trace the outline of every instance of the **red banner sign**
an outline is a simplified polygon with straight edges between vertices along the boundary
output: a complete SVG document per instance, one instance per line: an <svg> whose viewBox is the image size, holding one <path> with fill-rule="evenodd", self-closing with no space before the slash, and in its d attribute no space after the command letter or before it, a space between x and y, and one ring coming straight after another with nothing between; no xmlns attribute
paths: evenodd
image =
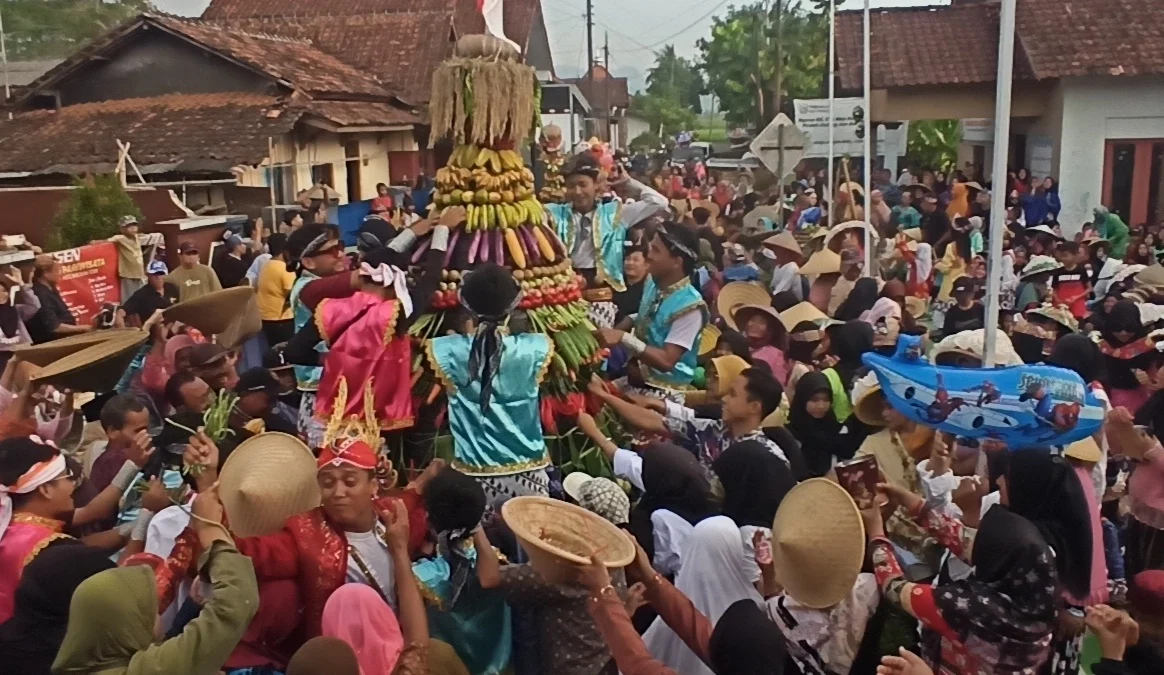
<svg viewBox="0 0 1164 675"><path fill-rule="evenodd" d="M61 265L61 277L57 284L58 290L79 325L89 324L105 303L119 304L121 300L120 283L118 272L118 253L116 245L110 242L100 243L51 253Z"/></svg>

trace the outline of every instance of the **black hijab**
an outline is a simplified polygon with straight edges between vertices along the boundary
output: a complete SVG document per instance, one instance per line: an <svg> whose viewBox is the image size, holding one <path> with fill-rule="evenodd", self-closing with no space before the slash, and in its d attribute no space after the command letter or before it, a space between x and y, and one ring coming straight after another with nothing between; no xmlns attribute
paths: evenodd
<svg viewBox="0 0 1164 675"><path fill-rule="evenodd" d="M1075 472L1066 459L1041 448L1033 448L1008 453L1007 488L1010 510L1033 523L1054 551L1054 561L1062 585L1075 597L1087 597L1090 592L1092 545L1090 514L1084 491Z"/></svg>
<svg viewBox="0 0 1164 675"><path fill-rule="evenodd" d="M1114 347L1119 347L1142 338L1146 336L1148 332L1142 321L1138 306L1132 300L1119 300L1107 315L1101 334L1107 343ZM1127 342L1122 341L1115 337L1115 333L1125 331L1132 333L1133 337Z"/></svg>
<svg viewBox="0 0 1164 675"><path fill-rule="evenodd" d="M869 323L858 320L851 320L843 324L834 326L829 329L831 353L840 360L833 368L838 374L846 391L850 390L858 370L863 369L862 354L873 351L873 328Z"/></svg>
<svg viewBox="0 0 1164 675"><path fill-rule="evenodd" d="M822 418L818 419L807 413L807 403L816 393L825 392L832 396L831 386L826 376L820 372L814 371L805 374L798 380L790 406L787 428L800 443L810 474L817 477L825 475L832 466L832 454L829 448L837 441L842 425L837 419L831 407Z"/></svg>
<svg viewBox="0 0 1164 675"><path fill-rule="evenodd" d="M945 583L934 589L934 600L944 619L963 644L970 642L992 645L995 654L990 665L1006 666L1006 673L1037 667L1046 657L1046 645L1056 621L1057 577L1053 555L1038 528L1028 520L1002 506L994 506L984 514L974 541L970 559L975 571L968 579ZM927 651L933 659L940 647L926 635Z"/></svg>
<svg viewBox="0 0 1164 675"><path fill-rule="evenodd" d="M628 528L650 557L654 558L652 514L658 510L669 510L694 525L712 513L710 484L705 471L691 452L672 443L658 442L649 445L640 452L642 463L643 494L631 512Z"/></svg>
<svg viewBox="0 0 1164 675"><path fill-rule="evenodd" d="M51 667L66 633L71 599L74 591L83 581L98 573L116 567L107 554L97 549L77 543L63 543L46 548L25 567L19 584L16 589L14 612L11 618L0 626L0 662L6 675L50 675Z"/></svg>
<svg viewBox="0 0 1164 675"><path fill-rule="evenodd" d="M714 462L712 468L723 487L723 503L722 514L730 518L739 526L771 527L777 510L784 497L796 484L792 471L786 463L757 441L746 441L730 445Z"/></svg>
<svg viewBox="0 0 1164 675"><path fill-rule="evenodd" d="M1057 366L1075 371L1083 378L1084 382L1089 384L1101 380L1103 375L1104 357L1098 346L1088 337L1079 333L1071 333L1062 337L1056 341L1049 356L1046 360L1047 364Z"/></svg>
<svg viewBox="0 0 1164 675"><path fill-rule="evenodd" d="M862 313L871 309L878 299L879 292L876 279L869 277L863 277L857 281L847 297L836 310L834 318L840 321L850 321L859 319Z"/></svg>
<svg viewBox="0 0 1164 675"><path fill-rule="evenodd" d="M785 639L778 626L767 617L755 601L744 599L734 603L724 612L714 626L708 645L709 664L716 675L780 675L784 670L786 651Z"/></svg>

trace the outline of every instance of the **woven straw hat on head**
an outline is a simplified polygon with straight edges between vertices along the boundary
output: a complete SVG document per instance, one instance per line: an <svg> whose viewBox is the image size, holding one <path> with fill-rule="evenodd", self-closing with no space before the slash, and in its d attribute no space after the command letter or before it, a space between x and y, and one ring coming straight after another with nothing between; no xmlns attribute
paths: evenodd
<svg viewBox="0 0 1164 675"><path fill-rule="evenodd" d="M1066 457L1088 462L1099 462L1103 457L1101 450L1093 437L1086 437L1067 446L1064 453Z"/></svg>
<svg viewBox="0 0 1164 675"><path fill-rule="evenodd" d="M782 343L786 332L786 328L779 313L769 304L753 304L741 305L735 309L733 318L735 322L742 330L752 316L760 314L770 318L769 324L772 328L772 344L778 344Z"/></svg>
<svg viewBox="0 0 1164 675"><path fill-rule="evenodd" d="M762 243L765 247L773 249L782 249L794 253L799 260L803 259L803 251L793 234L786 230L765 239Z"/></svg>
<svg viewBox="0 0 1164 675"><path fill-rule="evenodd" d="M906 310L913 318L918 319L925 315L928 308L927 300L914 296L907 296L905 302Z"/></svg>
<svg viewBox="0 0 1164 675"><path fill-rule="evenodd" d="M1123 266L1119 267L1112 277L1111 282L1113 285L1117 283L1122 282L1146 269L1147 265L1137 264L1124 264Z"/></svg>
<svg viewBox="0 0 1164 675"><path fill-rule="evenodd" d="M1034 275L1053 271L1063 266L1052 256L1042 255L1036 255L1031 258L1020 273L1020 279L1024 280Z"/></svg>
<svg viewBox="0 0 1164 675"><path fill-rule="evenodd" d="M1073 332L1078 332L1078 321L1067 308L1048 304L1028 310L1027 314L1030 314L1043 317L1055 322Z"/></svg>
<svg viewBox="0 0 1164 675"><path fill-rule="evenodd" d="M859 420L867 425L878 427L887 426L882 414L885 399L875 373L871 372L854 382L852 393L853 409Z"/></svg>
<svg viewBox="0 0 1164 675"><path fill-rule="evenodd" d="M805 264L800 268L799 273L806 276L824 274L839 273L841 268L841 258L840 254L829 249L825 248L813 254Z"/></svg>
<svg viewBox="0 0 1164 675"><path fill-rule="evenodd" d="M320 493L316 477L317 472L316 461L307 445L294 436L276 432L267 432L245 440L232 452L222 467L219 480L219 493L232 532L241 537L261 536L279 531L287 518L304 513L320 505Z"/></svg>
<svg viewBox="0 0 1164 675"><path fill-rule="evenodd" d="M784 325L787 331L791 332L798 325L803 322L808 321L823 326L829 321L829 317L814 305L807 301L803 301L779 314L779 318Z"/></svg>
<svg viewBox="0 0 1164 675"><path fill-rule="evenodd" d="M744 305L757 305L770 304L770 297L765 289L759 285L748 282L738 281L726 284L721 290L716 302L718 312L728 326L734 330L739 330L734 318L735 310Z"/></svg>
<svg viewBox="0 0 1164 675"><path fill-rule="evenodd" d="M126 328L97 331L68 336L37 345L25 345L17 347L13 352L22 360L37 366L44 367L56 361L81 350L108 340L129 335L140 335L142 331L136 328Z"/></svg>
<svg viewBox="0 0 1164 675"><path fill-rule="evenodd" d="M1157 287L1164 286L1164 266L1158 263L1146 267L1135 275L1135 281L1138 286L1142 286Z"/></svg>
<svg viewBox="0 0 1164 675"><path fill-rule="evenodd" d="M124 374L149 336L147 331L135 330L126 332L81 349L49 364L30 379L38 384L51 384L58 388L67 388L76 391L89 391L99 393L112 390Z"/></svg>
<svg viewBox="0 0 1164 675"><path fill-rule="evenodd" d="M931 361L936 363L939 356L949 353L956 353L980 360L984 360L985 350L985 329L976 329L960 332L943 338L935 347L930 355ZM995 365L998 367L1024 364L1023 360L1016 352L1008 335L998 329L995 348Z"/></svg>
<svg viewBox="0 0 1164 675"><path fill-rule="evenodd" d="M719 328L710 323L706 324L701 334L698 350L698 356L704 356L714 350L722 333Z"/></svg>
<svg viewBox="0 0 1164 675"><path fill-rule="evenodd" d="M924 235L921 228L909 228L907 229L901 230L901 234L907 236L915 242L919 242L923 241Z"/></svg>
<svg viewBox="0 0 1164 675"><path fill-rule="evenodd" d="M193 326L206 335L212 335L222 333L227 330L246 309L256 292L250 286L224 289L173 305L162 311L166 321L177 321Z"/></svg>
<svg viewBox="0 0 1164 675"><path fill-rule="evenodd" d="M780 505L772 526L772 549L777 580L788 595L805 606L822 609L833 606L850 594L862 566L865 550L865 532L861 514L849 493L836 483L823 478L815 478L800 483L787 493Z"/></svg>
<svg viewBox="0 0 1164 675"><path fill-rule="evenodd" d="M633 541L621 530L603 518L581 507L558 500L534 496L524 496L507 500L502 507L502 517L518 539L536 571L549 581L557 583L572 580L579 565L587 565L592 554L597 555L608 568L624 567L633 561L636 553Z"/></svg>
<svg viewBox="0 0 1164 675"><path fill-rule="evenodd" d="M757 232L764 229L760 221L761 218L769 218L774 224L778 225L783 222L783 207L779 205L761 205L744 215L743 222L743 227L746 232Z"/></svg>

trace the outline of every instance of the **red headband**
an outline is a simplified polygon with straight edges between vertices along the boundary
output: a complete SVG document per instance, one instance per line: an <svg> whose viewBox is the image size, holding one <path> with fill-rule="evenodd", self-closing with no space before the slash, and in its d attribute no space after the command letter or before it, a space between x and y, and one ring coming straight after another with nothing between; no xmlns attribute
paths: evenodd
<svg viewBox="0 0 1164 675"><path fill-rule="evenodd" d="M376 453L367 442L357 439L345 439L336 442L333 446L324 448L321 452L317 461L317 468L321 469L331 466L338 466L346 464L360 469L372 471L376 469L378 462Z"/></svg>

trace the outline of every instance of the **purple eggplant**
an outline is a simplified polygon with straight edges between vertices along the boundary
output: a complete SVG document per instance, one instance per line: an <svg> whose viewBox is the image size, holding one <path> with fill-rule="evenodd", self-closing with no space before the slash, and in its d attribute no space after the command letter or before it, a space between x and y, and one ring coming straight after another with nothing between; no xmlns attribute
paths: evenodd
<svg viewBox="0 0 1164 675"><path fill-rule="evenodd" d="M494 262L500 265L504 264L505 257L504 250L504 237L503 232L499 229L493 231L494 257Z"/></svg>
<svg viewBox="0 0 1164 675"><path fill-rule="evenodd" d="M447 244L447 248L443 258L443 268L448 269L455 249L462 232L462 228L457 228L452 234Z"/></svg>
<svg viewBox="0 0 1164 675"><path fill-rule="evenodd" d="M530 262L530 265L539 265L543 262L540 250L539 250L536 239L529 225L522 225L519 229L519 233L521 241L527 253L527 258Z"/></svg>
<svg viewBox="0 0 1164 675"><path fill-rule="evenodd" d="M482 238L482 230L479 229L474 232L469 248L467 256L467 264L471 266L477 258Z"/></svg>
<svg viewBox="0 0 1164 675"><path fill-rule="evenodd" d="M417 247L411 258L411 262L414 264L418 264L431 245L432 242L431 235L423 241Z"/></svg>
<svg viewBox="0 0 1164 675"><path fill-rule="evenodd" d="M489 262L492 255L492 249L491 240L489 232L482 232L482 240L478 252L478 262Z"/></svg>

